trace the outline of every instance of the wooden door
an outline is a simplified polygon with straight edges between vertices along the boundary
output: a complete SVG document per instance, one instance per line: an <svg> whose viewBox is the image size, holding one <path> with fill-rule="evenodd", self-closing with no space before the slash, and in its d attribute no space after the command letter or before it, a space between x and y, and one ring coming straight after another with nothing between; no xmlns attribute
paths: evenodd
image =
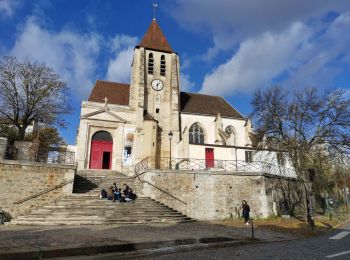
<svg viewBox="0 0 350 260"><path fill-rule="evenodd" d="M212 148L206 148L205 150L205 154L206 168L213 168L214 166L214 149Z"/></svg>
<svg viewBox="0 0 350 260"><path fill-rule="evenodd" d="M111 169L112 154L112 150L113 142L107 141L93 140L91 144L90 168L91 169ZM109 163L108 161L106 166L106 153L108 153L109 159ZM105 161L103 160L104 158L104 153L105 155Z"/></svg>

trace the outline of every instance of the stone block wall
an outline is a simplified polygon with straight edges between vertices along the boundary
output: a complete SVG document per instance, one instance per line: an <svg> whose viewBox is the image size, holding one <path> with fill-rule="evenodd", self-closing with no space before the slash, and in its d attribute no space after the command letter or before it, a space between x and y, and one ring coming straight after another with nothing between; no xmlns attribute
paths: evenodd
<svg viewBox="0 0 350 260"><path fill-rule="evenodd" d="M54 187L64 182L74 179L75 172L75 168L71 166L55 165L51 165L31 162L21 163L17 161L4 160L0 160L0 207L4 210L10 213L12 217L24 214L31 209L46 205L50 205L57 199L72 193L73 186L73 182L32 199L19 204L14 204L15 202L40 192Z"/></svg>
<svg viewBox="0 0 350 260"><path fill-rule="evenodd" d="M273 209L273 213L276 215L289 215L292 211L297 215L305 213L305 191L301 183L294 179L286 178L281 178L268 176L264 179L266 190L266 194L268 198L268 207Z"/></svg>
<svg viewBox="0 0 350 260"><path fill-rule="evenodd" d="M264 176L258 174L226 173L207 172L179 171L155 172L146 172L143 176L143 180L152 184L144 183L143 194L148 196L165 204L193 218L201 220L212 220L232 218L238 218L241 214L241 204L242 200L247 200L251 208L251 213L252 217L267 217L273 213L268 200L269 198L266 194ZM165 191L174 196L173 198L158 189Z"/></svg>
<svg viewBox="0 0 350 260"><path fill-rule="evenodd" d="M286 187L292 189L291 201L296 207L303 206L303 194L300 189L300 184L294 180L272 177L257 173L229 173L210 171L194 172L196 171L155 171L153 172L146 172L142 177L144 182L143 187L143 194L163 203L168 206L173 208L192 218L200 220L216 220L241 217L242 208L241 205L242 200L246 200L250 205L252 217L265 218L272 215L281 214L280 205L285 198Z"/></svg>

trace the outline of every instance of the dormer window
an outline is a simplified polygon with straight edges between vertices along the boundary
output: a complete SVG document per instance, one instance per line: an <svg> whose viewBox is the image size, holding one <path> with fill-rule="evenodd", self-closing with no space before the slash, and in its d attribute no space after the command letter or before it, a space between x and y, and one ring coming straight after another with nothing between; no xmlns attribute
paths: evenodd
<svg viewBox="0 0 350 260"><path fill-rule="evenodd" d="M160 69L160 74L161 76L165 76L166 74L166 65L165 56L163 55L161 56Z"/></svg>
<svg viewBox="0 0 350 260"><path fill-rule="evenodd" d="M154 62L153 53L150 53L148 59L148 74L149 74L153 75L154 67Z"/></svg>

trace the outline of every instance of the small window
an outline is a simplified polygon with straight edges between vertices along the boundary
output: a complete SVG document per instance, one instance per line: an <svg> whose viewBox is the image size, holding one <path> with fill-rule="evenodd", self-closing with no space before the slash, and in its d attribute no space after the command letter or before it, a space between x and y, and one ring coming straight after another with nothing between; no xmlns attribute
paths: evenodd
<svg viewBox="0 0 350 260"><path fill-rule="evenodd" d="M253 152L251 151L245 151L245 161L248 163L252 163L253 161Z"/></svg>
<svg viewBox="0 0 350 260"><path fill-rule="evenodd" d="M148 59L148 74L149 74L153 75L154 67L154 62L153 53L150 53Z"/></svg>
<svg viewBox="0 0 350 260"><path fill-rule="evenodd" d="M160 74L161 76L165 76L166 74L166 64L165 57L163 54L161 57L160 70Z"/></svg>
<svg viewBox="0 0 350 260"><path fill-rule="evenodd" d="M159 108L156 108L156 112L158 115L159 111Z"/></svg>

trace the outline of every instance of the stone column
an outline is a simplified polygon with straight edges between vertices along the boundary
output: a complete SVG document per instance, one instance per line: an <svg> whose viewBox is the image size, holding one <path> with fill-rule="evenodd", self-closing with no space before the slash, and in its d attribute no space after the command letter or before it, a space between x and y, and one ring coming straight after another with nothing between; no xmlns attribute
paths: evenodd
<svg viewBox="0 0 350 260"><path fill-rule="evenodd" d="M32 142L24 141L15 141L14 146L18 149L17 156L17 160L29 160L33 161L35 158L36 151L33 148L33 144Z"/></svg>
<svg viewBox="0 0 350 260"><path fill-rule="evenodd" d="M7 138L1 137L0 138L0 159L3 159L4 158L7 146Z"/></svg>

